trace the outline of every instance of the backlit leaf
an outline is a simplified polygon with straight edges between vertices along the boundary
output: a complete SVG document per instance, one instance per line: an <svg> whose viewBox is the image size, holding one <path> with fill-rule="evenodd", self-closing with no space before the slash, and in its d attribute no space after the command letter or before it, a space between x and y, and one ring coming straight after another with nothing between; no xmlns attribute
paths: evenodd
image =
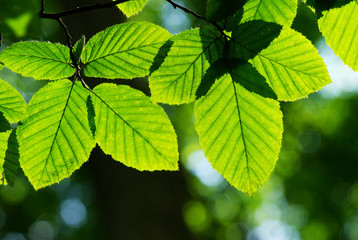
<svg viewBox="0 0 358 240"><path fill-rule="evenodd" d="M110 154L114 159L121 162L127 166L135 168L139 170L178 170L178 149L176 135L170 121L162 108L156 104L151 102L150 98L146 96L141 92L124 85L118 86L114 84L101 84L94 89L94 93L91 95L95 111L96 133L96 139L99 145L106 154Z"/></svg>
<svg viewBox="0 0 358 240"><path fill-rule="evenodd" d="M279 24L284 25L290 26L295 18L297 9L297 0L249 0L244 6L243 22L251 20L262 20L270 22L275 22Z"/></svg>
<svg viewBox="0 0 358 240"><path fill-rule="evenodd" d="M224 46L224 40L219 32L212 26L199 29L187 30L175 36L170 39L173 43L168 54L163 64L149 78L150 87L153 101L173 104L187 103L195 100L196 91L207 69L209 68L210 64L215 62L222 54Z"/></svg>
<svg viewBox="0 0 358 240"><path fill-rule="evenodd" d="M128 17L130 17L140 12L146 5L148 1L149 0L129 0L129 1L121 3L117 5L120 10Z"/></svg>
<svg viewBox="0 0 358 240"><path fill-rule="evenodd" d="M324 86L331 82L326 66L318 53L317 49L301 34L289 28L284 28L281 32L280 36L273 41L270 46L259 53L251 62L254 66L266 79L277 96L279 101L291 101L306 97L310 93L320 90Z"/></svg>
<svg viewBox="0 0 358 240"><path fill-rule="evenodd" d="M195 126L199 136L199 140L206 156L214 168L234 186L238 189L250 195L258 190L268 178L268 177L273 170L279 154L283 129L282 115L278 101L262 97L254 93L249 92L239 84L234 81L229 74L225 74L221 79L217 80L209 92L206 96L196 101L194 110L196 118Z"/></svg>
<svg viewBox="0 0 358 240"><path fill-rule="evenodd" d="M325 38L327 43L332 49L336 55L337 55L342 59L344 63L351 67L354 71L358 71L358 1L353 1L350 3L340 8L335 8L323 13L323 17L319 19L319 26L320 30Z"/></svg>
<svg viewBox="0 0 358 240"><path fill-rule="evenodd" d="M159 50L162 46L172 35L164 29L151 23L141 22L131 22L129 23L115 25L97 34L86 44L81 57L82 62L85 64L84 70L84 74L89 77L100 77L112 79L120 78L129 79L137 77L144 77L150 73L150 69Z"/></svg>
<svg viewBox="0 0 358 240"><path fill-rule="evenodd" d="M39 90L32 98L26 110L26 117L21 125L18 129L18 136L20 156L20 163L23 170L36 190L40 188L56 183L69 176L85 162L88 160L90 153L95 144L91 131L88 125L86 103L89 92L82 87L80 83L74 84L66 80L51 83Z"/></svg>
<svg viewBox="0 0 358 240"><path fill-rule="evenodd" d="M5 118L11 123L15 123L21 120L26 107L26 103L20 93L8 83L0 79L0 112L2 112Z"/></svg>
<svg viewBox="0 0 358 240"><path fill-rule="evenodd" d="M34 42L18 42L3 50L0 54L0 61L8 68L27 77L32 77L39 80L57 80L72 76L75 72L75 69L70 65L71 61L68 47L56 43L42 42Z"/></svg>

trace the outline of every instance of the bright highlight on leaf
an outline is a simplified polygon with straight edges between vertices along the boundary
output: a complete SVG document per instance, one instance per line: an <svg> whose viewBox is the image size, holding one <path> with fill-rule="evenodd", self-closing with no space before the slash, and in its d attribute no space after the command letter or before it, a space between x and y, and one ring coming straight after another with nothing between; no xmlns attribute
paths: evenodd
<svg viewBox="0 0 358 240"><path fill-rule="evenodd" d="M42 42L18 42L3 50L0 54L0 61L8 68L15 72L27 77L32 77L39 80L56 80L66 78L71 76L75 73L75 69L70 65L71 61L70 57L69 48L56 43Z"/></svg>
<svg viewBox="0 0 358 240"><path fill-rule="evenodd" d="M127 166L135 168L139 170L178 170L178 155L176 134L166 114L162 108L156 104L151 102L150 98L146 96L141 92L133 89L127 86L118 86L114 84L101 84L94 89L94 93L91 95L95 111L96 133L96 139L99 145L106 154L110 154L114 159L121 162Z"/></svg>
<svg viewBox="0 0 358 240"><path fill-rule="evenodd" d="M131 79L137 77L143 77L147 75L160 48L172 35L164 29L154 24L142 22L132 22L113 26L95 35L86 45L82 53L82 61L85 65L84 70L84 75L91 77L100 77L112 79L118 78Z"/></svg>
<svg viewBox="0 0 358 240"><path fill-rule="evenodd" d="M317 49L301 34L289 28L284 28L281 32L280 36L273 41L270 46L259 53L251 62L254 66L266 79L277 96L279 101L291 101L306 97L309 94L320 89L331 82L326 66L318 53Z"/></svg>
<svg viewBox="0 0 358 240"><path fill-rule="evenodd" d="M297 0L249 0L244 6L244 12L242 22L245 22L251 20L263 20L269 22L275 22L282 25L290 26L295 18L297 9Z"/></svg>
<svg viewBox="0 0 358 240"><path fill-rule="evenodd" d="M14 123L15 123L21 120L26 107L26 103L20 93L9 84L6 82L0 79L0 112L2 112L4 116L9 122Z"/></svg>
<svg viewBox="0 0 358 240"><path fill-rule="evenodd" d="M351 67L354 71L358 71L358 5L358 1L353 1L350 3L340 8L332 9L323 13L323 17L318 20L320 30L325 38L327 43L338 56L342 59L344 63Z"/></svg>
<svg viewBox="0 0 358 240"><path fill-rule="evenodd" d="M238 189L250 195L255 192L267 179L270 174L273 170L279 154L283 129L282 115L278 101L265 98L246 90L232 79L230 74L225 74L222 78L217 81L206 96L198 100L195 105L196 129L199 135L199 140L206 156L214 168L234 186Z"/></svg>
<svg viewBox="0 0 358 240"><path fill-rule="evenodd" d="M28 105L26 112L26 117L23 122L23 125L18 128L18 136L20 155L20 164L26 175L36 190L49 185L56 183L69 176L87 160L95 144L91 131L88 125L87 117L86 102L89 92L78 83L74 84L67 80L50 83L35 94Z"/></svg>
<svg viewBox="0 0 358 240"><path fill-rule="evenodd" d="M120 10L128 17L130 17L140 12L146 5L148 1L149 0L129 0L129 1L122 3L121 3L117 5Z"/></svg>
<svg viewBox="0 0 358 240"><path fill-rule="evenodd" d="M170 39L173 43L168 54L163 64L150 76L149 81L153 101L171 104L176 104L187 103L195 100L196 91L207 69L209 68L210 64L215 62L222 54L224 46L224 40L219 32L213 27L205 27L201 29L188 30L175 36Z"/></svg>

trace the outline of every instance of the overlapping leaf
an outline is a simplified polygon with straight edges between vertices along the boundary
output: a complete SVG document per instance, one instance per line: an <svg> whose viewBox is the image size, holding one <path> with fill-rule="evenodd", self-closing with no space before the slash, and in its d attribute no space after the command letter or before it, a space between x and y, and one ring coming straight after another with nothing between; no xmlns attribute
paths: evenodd
<svg viewBox="0 0 358 240"><path fill-rule="evenodd" d="M132 22L113 26L97 34L86 44L81 57L82 62L85 64L84 71L84 75L91 77L100 77L112 79L118 78L131 79L137 77L143 77L149 74L150 69L159 50L162 46L172 35L164 29L154 24L143 22Z"/></svg>
<svg viewBox="0 0 358 240"><path fill-rule="evenodd" d="M142 10L146 5L148 1L149 0L129 0L129 1L122 3L121 3L117 5L120 10L128 17L130 17L136 14Z"/></svg>
<svg viewBox="0 0 358 240"><path fill-rule="evenodd" d="M75 69L70 65L71 61L70 57L69 48L59 44L44 42L18 42L3 50L0 54L0 61L8 68L27 77L32 77L39 80L57 80L72 76L75 72Z"/></svg>
<svg viewBox="0 0 358 240"><path fill-rule="evenodd" d="M112 84L103 84L98 86L94 90L94 94L91 95L95 111L96 135L96 139L99 145L106 154L110 154L114 159L119 161L128 166L133 167L139 170L178 170L178 156L176 135L172 126L167 116L161 107L151 102L150 98L146 96L141 92L133 89L127 86L119 86Z"/></svg>
<svg viewBox="0 0 358 240"><path fill-rule="evenodd" d="M249 0L244 6L244 12L242 20L243 22L251 20L262 20L270 22L275 22L279 24L284 25L290 26L295 18L297 9L297 0Z"/></svg>
<svg viewBox="0 0 358 240"><path fill-rule="evenodd" d="M273 41L270 46L262 51L252 60L250 60L258 71L264 76L276 94L279 100L290 101L305 97L309 94L320 89L327 84L331 82L328 72L322 58L320 57L316 48L301 34L289 28L284 28L281 32L280 36Z"/></svg>
<svg viewBox="0 0 358 240"><path fill-rule="evenodd" d="M21 120L26 107L26 103L20 93L9 84L6 82L0 79L0 112L2 112L4 116L9 122L14 123L15 123Z"/></svg>
<svg viewBox="0 0 358 240"><path fill-rule="evenodd" d="M7 148L5 156L4 171L5 178L7 183L11 186L14 186L15 179L18 173L20 167L19 160L19 147L17 139L16 131L18 130L14 129L13 129L9 137L7 144Z"/></svg>
<svg viewBox="0 0 358 240"><path fill-rule="evenodd" d="M206 15L208 20L211 21L219 21L232 15L241 7L243 6L244 2L244 0L230 0L226 1L218 0L208 0L207 7Z"/></svg>
<svg viewBox="0 0 358 240"><path fill-rule="evenodd" d="M230 74L226 74L218 80L217 80L207 95L196 102L195 107L195 111L196 121L195 125L199 135L199 140L206 156L209 160L214 168L234 186L238 189L251 195L254 192L265 182L274 168L280 149L283 129L282 116L278 102L274 100L262 97L254 93L249 92L231 78Z"/></svg>
<svg viewBox="0 0 358 240"><path fill-rule="evenodd" d="M224 46L224 41L220 33L213 27L206 27L199 29L187 30L175 36L170 39L173 43L168 54L163 64L150 76L149 80L153 101L174 104L188 103L195 100L195 94L203 76L211 63L215 62L222 54Z"/></svg>
<svg viewBox="0 0 358 240"><path fill-rule="evenodd" d="M232 33L231 49L230 54L232 55L231 58L235 58L250 59L254 57L262 50L268 47L271 42L277 37L278 37L282 28L281 26L275 23L266 22L261 20L254 20L239 25Z"/></svg>
<svg viewBox="0 0 358 240"><path fill-rule="evenodd" d="M340 8L335 8L323 13L323 17L319 19L319 27L328 44L338 56L342 59L344 63L351 67L354 71L358 71L358 1L353 1L350 3Z"/></svg>
<svg viewBox="0 0 358 240"><path fill-rule="evenodd" d="M26 117L23 122L23 125L18 128L18 136L20 155L20 163L23 170L36 190L37 189L50 185L68 177L86 161L88 160L90 153L95 144L91 131L88 125L86 103L88 92L79 84L73 84L67 80L50 83L40 90L34 95L29 104L26 111Z"/></svg>

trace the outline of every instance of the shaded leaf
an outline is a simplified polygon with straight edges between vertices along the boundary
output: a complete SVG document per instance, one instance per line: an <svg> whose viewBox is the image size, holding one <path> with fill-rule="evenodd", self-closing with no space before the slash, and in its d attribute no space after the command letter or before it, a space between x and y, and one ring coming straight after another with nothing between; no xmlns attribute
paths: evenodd
<svg viewBox="0 0 358 240"><path fill-rule="evenodd" d="M232 33L231 50L232 58L237 58L250 59L254 57L262 50L268 47L271 42L280 34L282 27L275 23L271 23L259 20L251 21L239 25Z"/></svg>
<svg viewBox="0 0 358 240"><path fill-rule="evenodd" d="M114 159L121 162L127 166L135 168L139 170L178 170L178 149L176 135L172 126L166 114L162 108L156 104L152 103L150 99L141 92L124 85L118 86L114 84L101 84L95 88L92 98L96 115L96 140L101 148L106 154L110 154Z"/></svg>
<svg viewBox="0 0 358 240"><path fill-rule="evenodd" d="M297 0L249 0L244 6L244 12L242 20L244 22L251 20L263 20L269 22L274 22L283 25L290 26L295 18L297 9Z"/></svg>
<svg viewBox="0 0 358 240"><path fill-rule="evenodd" d="M4 167L6 150L7 150L9 135L10 137L11 130L9 130L5 132L0 132L0 180L0 184L5 185L7 184L5 180Z"/></svg>
<svg viewBox="0 0 358 240"><path fill-rule="evenodd" d="M236 188L250 195L258 190L268 178L268 177L273 170L279 154L283 129L282 115L278 101L262 97L254 93L249 92L239 84L233 81L230 74L225 74L221 79L217 80L209 92L206 96L196 101L194 110L196 118L195 126L199 136L199 140L206 156L214 168Z"/></svg>
<svg viewBox="0 0 358 240"><path fill-rule="evenodd" d="M70 65L71 61L68 47L56 43L42 42L33 42L18 42L3 50L0 54L0 61L8 68L27 77L32 77L39 80L56 80L66 78L71 76L75 73L75 69Z"/></svg>
<svg viewBox="0 0 358 240"><path fill-rule="evenodd" d="M120 78L129 79L137 77L143 77L149 74L154 60L163 44L171 37L171 34L164 29L151 23L143 22L131 22L112 26L105 30L97 34L86 44L82 54L81 59L84 64L84 75L90 77L100 77L112 79Z"/></svg>
<svg viewBox="0 0 358 240"><path fill-rule="evenodd" d="M146 5L148 1L149 0L129 0L129 1L122 3L121 3L117 5L120 10L128 17L130 17L140 12Z"/></svg>
<svg viewBox="0 0 358 240"><path fill-rule="evenodd" d="M327 43L332 49L336 55L338 55L342 59L344 63L351 67L354 71L358 71L358 1L354 1L340 8L333 9L323 13L323 17L318 20L320 30L325 38Z"/></svg>
<svg viewBox="0 0 358 240"><path fill-rule="evenodd" d="M291 101L306 97L309 94L320 89L331 82L326 66L318 53L317 49L301 34L289 28L284 28L281 32L280 36L273 41L270 46L259 53L254 59L250 61L259 72L260 74L264 76L280 101Z"/></svg>
<svg viewBox="0 0 358 240"><path fill-rule="evenodd" d="M72 51L77 63L81 62L80 61L81 54L83 49L85 45L85 36L82 36L75 44L72 49Z"/></svg>
<svg viewBox="0 0 358 240"><path fill-rule="evenodd" d="M4 81L0 79L0 112L2 112L4 117L11 123L15 123L21 120L23 116L26 107L26 103L21 94L14 88L11 85Z"/></svg>
<svg viewBox="0 0 358 240"><path fill-rule="evenodd" d="M195 100L196 91L206 71L209 67L211 63L215 62L222 54L224 46L224 40L219 32L213 26L209 26L201 29L194 29L185 31L175 36L170 39L173 43L168 54L163 63L149 78L149 82L153 101L174 104L188 103Z"/></svg>
<svg viewBox="0 0 358 240"><path fill-rule="evenodd" d="M8 147L6 151L5 158L4 169L4 173L6 181L10 186L14 186L15 179L18 174L19 169L20 165L19 160L19 147L17 139L16 130L15 128L11 133L8 140Z"/></svg>
<svg viewBox="0 0 358 240"><path fill-rule="evenodd" d="M26 175L36 190L43 187L56 183L69 176L85 162L88 160L90 153L95 144L91 131L88 125L86 103L89 92L82 87L79 83L74 84L67 80L51 83L39 90L32 98L26 110L26 116L22 125L18 127L18 137L20 157L20 164Z"/></svg>
<svg viewBox="0 0 358 240"><path fill-rule="evenodd" d="M277 100L277 96L268 84L265 79L251 64L244 60L238 59L232 59L230 66L230 72L233 80L238 83L249 91L256 93L263 97L271 98Z"/></svg>
<svg viewBox="0 0 358 240"><path fill-rule="evenodd" d="M0 112L0 132L5 132L9 130L11 130L11 126L7 119L4 116L2 112Z"/></svg>

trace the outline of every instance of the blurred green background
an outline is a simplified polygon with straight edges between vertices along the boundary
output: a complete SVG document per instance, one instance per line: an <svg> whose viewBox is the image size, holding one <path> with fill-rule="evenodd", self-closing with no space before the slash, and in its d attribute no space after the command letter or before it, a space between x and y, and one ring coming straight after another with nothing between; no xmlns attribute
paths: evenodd
<svg viewBox="0 0 358 240"><path fill-rule="evenodd" d="M311 94L308 98L292 103L282 103L285 130L282 149L276 168L266 184L251 198L233 188L211 167L200 148L194 126L193 105L163 106L172 120L178 135L180 156L180 172L140 172L127 167L105 155L98 147L94 149L88 162L68 179L58 184L35 192L22 172L17 179L14 188L0 186L0 240L104 239L145 240L188 240L192 239L207 240L295 240L358 239L358 75L342 63L326 45L318 30L314 14L300 2L299 11L292 26L312 41L327 64L333 83L317 93ZM39 0L0 0L0 30L2 34L2 49L20 40L34 40L66 43L63 31L54 20L38 19ZM127 21L149 21L162 26L174 34L190 28L206 24L189 16L162 0L150 0L142 12ZM64 19L70 30L75 41L84 35L88 38L109 26L126 21L125 17L115 8L94 11L71 16ZM27 101L47 82L22 77L5 68L0 71L0 77L19 90ZM109 0L46 0L46 12L57 12L79 6ZM206 0L178 1L176 2L205 15ZM149 94L147 79L136 79L132 81L116 80L117 83L128 84ZM107 80L101 79L86 79L88 83L92 86Z"/></svg>

